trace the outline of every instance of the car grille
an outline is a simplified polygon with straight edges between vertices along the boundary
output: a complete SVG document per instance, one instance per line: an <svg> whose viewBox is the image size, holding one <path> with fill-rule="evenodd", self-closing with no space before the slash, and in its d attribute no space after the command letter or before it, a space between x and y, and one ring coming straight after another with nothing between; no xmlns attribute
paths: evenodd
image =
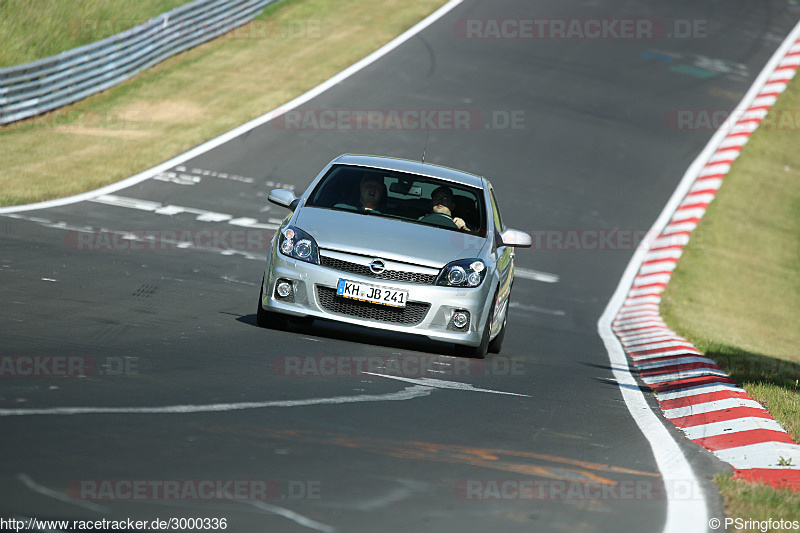
<svg viewBox="0 0 800 533"><path fill-rule="evenodd" d="M394 270L385 270L379 274L373 273L368 266L332 258L331 257L321 256L321 264L326 267L377 279L413 283L426 284L433 285L437 276L428 274Z"/></svg>
<svg viewBox="0 0 800 533"><path fill-rule="evenodd" d="M336 296L336 290L328 287L317 286L317 293L320 304L326 310L333 313L341 314L374 321L407 325L415 325L421 323L430 308L430 303L408 302L405 308L396 308L354 300Z"/></svg>

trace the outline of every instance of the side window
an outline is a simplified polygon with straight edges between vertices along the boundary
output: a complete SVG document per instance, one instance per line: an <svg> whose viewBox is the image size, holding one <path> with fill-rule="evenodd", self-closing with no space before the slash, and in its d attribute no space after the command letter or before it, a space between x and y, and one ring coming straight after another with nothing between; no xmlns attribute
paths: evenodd
<svg viewBox="0 0 800 533"><path fill-rule="evenodd" d="M506 229L503 225L499 208L496 201L493 189L490 186L490 191L492 210L493 215L494 219L494 223L495 229L498 234L502 232Z"/></svg>

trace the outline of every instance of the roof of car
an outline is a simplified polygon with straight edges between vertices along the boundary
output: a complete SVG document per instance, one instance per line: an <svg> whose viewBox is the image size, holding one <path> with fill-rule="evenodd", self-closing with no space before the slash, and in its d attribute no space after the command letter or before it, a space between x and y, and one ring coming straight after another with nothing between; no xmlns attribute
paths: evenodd
<svg viewBox="0 0 800 533"><path fill-rule="evenodd" d="M442 166L403 159L381 156L343 154L333 161L334 164L344 164L358 166L363 166L410 173L432 177L479 188L484 188L484 181L482 177L471 173Z"/></svg>

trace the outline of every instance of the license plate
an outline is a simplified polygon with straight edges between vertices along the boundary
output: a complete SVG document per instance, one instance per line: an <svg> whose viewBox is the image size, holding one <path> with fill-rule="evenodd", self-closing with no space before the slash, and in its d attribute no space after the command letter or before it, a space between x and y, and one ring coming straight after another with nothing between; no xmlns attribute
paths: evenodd
<svg viewBox="0 0 800 533"><path fill-rule="evenodd" d="M337 286L337 295L343 297L378 304L394 307L405 307L408 297L408 291L376 286L340 279Z"/></svg>

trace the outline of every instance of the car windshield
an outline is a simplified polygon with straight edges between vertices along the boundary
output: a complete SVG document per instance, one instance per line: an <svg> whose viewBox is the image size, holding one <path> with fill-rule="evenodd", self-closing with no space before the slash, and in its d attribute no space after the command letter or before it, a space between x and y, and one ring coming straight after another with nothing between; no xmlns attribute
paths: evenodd
<svg viewBox="0 0 800 533"><path fill-rule="evenodd" d="M464 231L480 236L485 236L486 222L483 191L473 187L420 175L374 168L346 165L334 165L314 188L305 205L400 219L413 223L429 225L454 231Z"/></svg>

